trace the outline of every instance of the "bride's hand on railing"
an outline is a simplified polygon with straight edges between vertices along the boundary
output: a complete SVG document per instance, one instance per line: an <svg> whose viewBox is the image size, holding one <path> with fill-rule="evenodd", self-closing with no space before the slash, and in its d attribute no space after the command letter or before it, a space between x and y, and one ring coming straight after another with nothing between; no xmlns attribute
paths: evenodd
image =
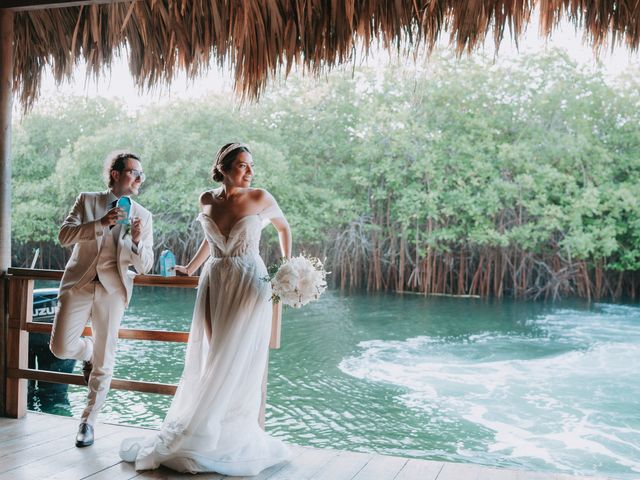
<svg viewBox="0 0 640 480"><path fill-rule="evenodd" d="M178 265L174 266L177 277L178 276L190 276L190 274L186 266Z"/></svg>

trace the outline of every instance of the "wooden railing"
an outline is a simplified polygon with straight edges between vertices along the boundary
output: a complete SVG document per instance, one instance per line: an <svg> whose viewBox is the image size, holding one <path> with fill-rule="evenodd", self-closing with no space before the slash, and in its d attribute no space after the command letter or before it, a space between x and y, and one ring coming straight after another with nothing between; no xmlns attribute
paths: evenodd
<svg viewBox="0 0 640 480"><path fill-rule="evenodd" d="M52 324L32 322L34 280L60 280L64 272L55 270L41 270L10 268L7 277L9 284L7 306L8 320L7 343L7 374L5 394L5 408L7 417L20 418L26 414L27 404L27 380L78 385L84 385L84 379L80 375L40 370L28 368L28 333L51 334ZM186 343L188 339L188 332L120 328L118 338L127 339ZM174 394L177 385L115 378L111 382L111 388L149 393L166 394ZM199 277L165 277L154 275L137 275L134 281L135 286L154 286L184 288L196 288ZM273 309L272 328L270 348L280 348L280 330L281 310L280 305L274 305ZM85 327L83 335L91 335L91 327Z"/></svg>

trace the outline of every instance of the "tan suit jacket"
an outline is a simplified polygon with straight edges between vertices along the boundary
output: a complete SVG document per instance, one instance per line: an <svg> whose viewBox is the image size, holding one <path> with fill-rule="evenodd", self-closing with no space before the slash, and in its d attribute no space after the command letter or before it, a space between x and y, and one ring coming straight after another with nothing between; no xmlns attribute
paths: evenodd
<svg viewBox="0 0 640 480"><path fill-rule="evenodd" d="M79 194L73 207L61 226L58 237L61 246L74 246L72 254L66 265L60 285L60 295L69 290L82 287L92 280L95 275L100 247L108 231L108 227L102 227L100 220L110 209L109 200L112 196L108 190L104 192L87 192ZM151 213L132 199L130 217L140 217L142 226L141 238L137 247L132 243L131 234L127 233L124 225L114 227L114 232L118 231L117 256L117 266L120 279L126 291L126 303L128 304L132 294L134 273L128 267L133 266L137 273L147 273L152 269L154 261L153 246L152 217Z"/></svg>

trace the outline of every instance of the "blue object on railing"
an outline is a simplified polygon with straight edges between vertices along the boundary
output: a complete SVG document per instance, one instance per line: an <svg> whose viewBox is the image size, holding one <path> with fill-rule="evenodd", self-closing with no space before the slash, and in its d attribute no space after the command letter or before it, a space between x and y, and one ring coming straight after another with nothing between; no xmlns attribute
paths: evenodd
<svg viewBox="0 0 640 480"><path fill-rule="evenodd" d="M175 268L176 262L174 254L169 250L165 250L161 252L159 261L160 263L160 275L165 276L176 276Z"/></svg>

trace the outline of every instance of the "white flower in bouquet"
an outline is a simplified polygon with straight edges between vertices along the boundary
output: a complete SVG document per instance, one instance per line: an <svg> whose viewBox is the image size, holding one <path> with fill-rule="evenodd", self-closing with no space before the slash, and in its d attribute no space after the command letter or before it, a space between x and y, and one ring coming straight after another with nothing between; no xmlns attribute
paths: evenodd
<svg viewBox="0 0 640 480"><path fill-rule="evenodd" d="M279 268L271 280L273 293L272 298L274 303L282 302L284 304L298 308L310 302L319 298L322 293L326 290L326 272L321 261L317 258L300 255L285 261Z"/></svg>
<svg viewBox="0 0 640 480"><path fill-rule="evenodd" d="M298 275L290 261L282 265L278 270L273 280L274 284L278 286L279 290L283 292L293 291L295 289L298 282Z"/></svg>

